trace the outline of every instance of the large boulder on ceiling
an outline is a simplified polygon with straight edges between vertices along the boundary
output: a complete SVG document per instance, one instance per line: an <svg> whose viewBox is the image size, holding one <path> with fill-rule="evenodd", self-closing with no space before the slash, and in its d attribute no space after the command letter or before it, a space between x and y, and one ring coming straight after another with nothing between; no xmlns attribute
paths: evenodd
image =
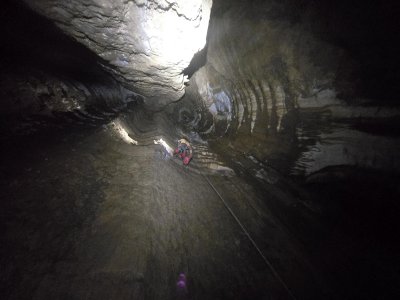
<svg viewBox="0 0 400 300"><path fill-rule="evenodd" d="M102 58L104 66L112 72L124 85L144 98L146 104L153 108L157 108L181 98L184 93L184 84L185 78L183 71L189 64L194 54L203 48L205 44L212 0L193 0L189 1L181 0L170 1L164 0L135 0L131 1L121 0L73 0L69 1L55 0L25 1L31 8L51 19L65 32L92 50Z"/></svg>

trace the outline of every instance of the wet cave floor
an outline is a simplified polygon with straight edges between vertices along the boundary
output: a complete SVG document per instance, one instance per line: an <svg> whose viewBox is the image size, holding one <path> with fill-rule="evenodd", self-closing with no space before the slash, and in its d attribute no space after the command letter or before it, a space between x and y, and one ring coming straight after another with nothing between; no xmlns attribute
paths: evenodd
<svg viewBox="0 0 400 300"><path fill-rule="evenodd" d="M262 193L240 177L211 171L196 165L185 167L175 159L166 159L160 145L133 146L116 139L107 127L63 134L40 136L3 147L1 155L1 245L0 252L1 272L0 291L2 299L176 299L180 297L184 299L292 299L285 285L297 299L322 299L335 298L336 291L329 274L313 260L312 253L299 242L288 225L283 223L277 212L281 208L275 205L272 212L268 205L269 197L278 197L290 207L293 199L285 198L285 192ZM258 246L265 258L263 259L206 179L211 182ZM187 295L177 293L176 284L179 273L185 273L187 277ZM321 231L307 232L314 242L320 240ZM308 219L306 215L292 218L302 228L301 220ZM287 214L284 207L280 214Z"/></svg>
<svg viewBox="0 0 400 300"><path fill-rule="evenodd" d="M188 299L286 299L289 294L263 260L202 174L206 176L225 199L255 240L262 251L293 293L316 296L322 291L315 287L315 278L305 258L299 253L286 232L250 186L237 177L212 174L206 170L186 168L174 159L165 159L160 145L137 146L129 145L115 139L106 128L54 136L52 140L47 136L11 146L13 150L2 154L1 202L2 244L1 249L2 299L176 299L176 283L179 272L187 275Z"/></svg>

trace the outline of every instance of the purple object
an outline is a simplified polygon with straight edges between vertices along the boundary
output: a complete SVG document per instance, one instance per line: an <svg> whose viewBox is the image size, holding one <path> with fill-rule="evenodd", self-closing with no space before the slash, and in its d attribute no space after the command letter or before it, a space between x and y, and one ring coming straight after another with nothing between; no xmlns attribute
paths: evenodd
<svg viewBox="0 0 400 300"><path fill-rule="evenodd" d="M183 296L187 294L187 288L186 275L184 273L180 273L178 277L178 280L176 284L177 290L177 292L179 296Z"/></svg>

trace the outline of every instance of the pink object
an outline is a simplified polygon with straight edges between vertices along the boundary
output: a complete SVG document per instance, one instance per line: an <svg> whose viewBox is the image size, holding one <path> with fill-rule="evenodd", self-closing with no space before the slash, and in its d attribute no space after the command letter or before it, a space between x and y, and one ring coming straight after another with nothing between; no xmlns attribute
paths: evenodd
<svg viewBox="0 0 400 300"><path fill-rule="evenodd" d="M188 165L190 162L192 158L192 149L189 144L184 146L179 145L174 151L174 154L181 158L183 162L184 165Z"/></svg>
<svg viewBox="0 0 400 300"><path fill-rule="evenodd" d="M187 156L183 158L183 163L184 165L188 165L190 161L190 157Z"/></svg>

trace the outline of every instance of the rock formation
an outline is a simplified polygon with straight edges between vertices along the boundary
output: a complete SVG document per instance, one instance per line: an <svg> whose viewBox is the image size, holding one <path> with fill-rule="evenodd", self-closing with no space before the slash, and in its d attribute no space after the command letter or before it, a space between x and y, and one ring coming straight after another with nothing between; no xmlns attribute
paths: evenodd
<svg viewBox="0 0 400 300"><path fill-rule="evenodd" d="M379 124L399 117L399 111L390 107L382 111L380 102L360 96L361 68L347 48L339 46L330 36L322 36L313 26L315 21L312 17L318 16L318 9L312 3L296 6L294 1L270 1L263 3L256 1L251 4L235 1L228 4L223 1L215 1L212 19L210 23L206 62L190 79L184 100L176 105L173 116L185 125L187 131L197 132L215 142L217 148L226 153L246 153L260 162L287 174L307 175L331 165L354 165L389 170L397 169L400 165L395 157L398 150L399 138L389 139L366 132L367 124ZM361 150L369 143L380 145L362 154ZM332 36L338 33L331 29ZM385 157L379 154L386 151ZM366 50L356 49L361 53Z"/></svg>
<svg viewBox="0 0 400 300"><path fill-rule="evenodd" d="M5 0L0 11L0 142L0 196L1 200L0 299L176 299L176 278L180 274L187 276L187 289L182 296L197 299L287 299L293 294L298 299L399 299L399 220L400 118L398 77L400 66L396 44L398 32L397 13L391 1L339 0L70 0ZM187 168L171 156L177 140L183 137L191 141L195 157Z"/></svg>
<svg viewBox="0 0 400 300"><path fill-rule="evenodd" d="M103 65L107 69L127 87L144 98L150 108L159 108L182 97L184 93L184 85L185 79L183 71L189 64L194 54L204 48L212 2L211 0L179 1L154 0L150 1L137 0L133 1L106 1L102 0L68 1L25 1L31 7L53 21L65 32L97 54L103 61Z"/></svg>

